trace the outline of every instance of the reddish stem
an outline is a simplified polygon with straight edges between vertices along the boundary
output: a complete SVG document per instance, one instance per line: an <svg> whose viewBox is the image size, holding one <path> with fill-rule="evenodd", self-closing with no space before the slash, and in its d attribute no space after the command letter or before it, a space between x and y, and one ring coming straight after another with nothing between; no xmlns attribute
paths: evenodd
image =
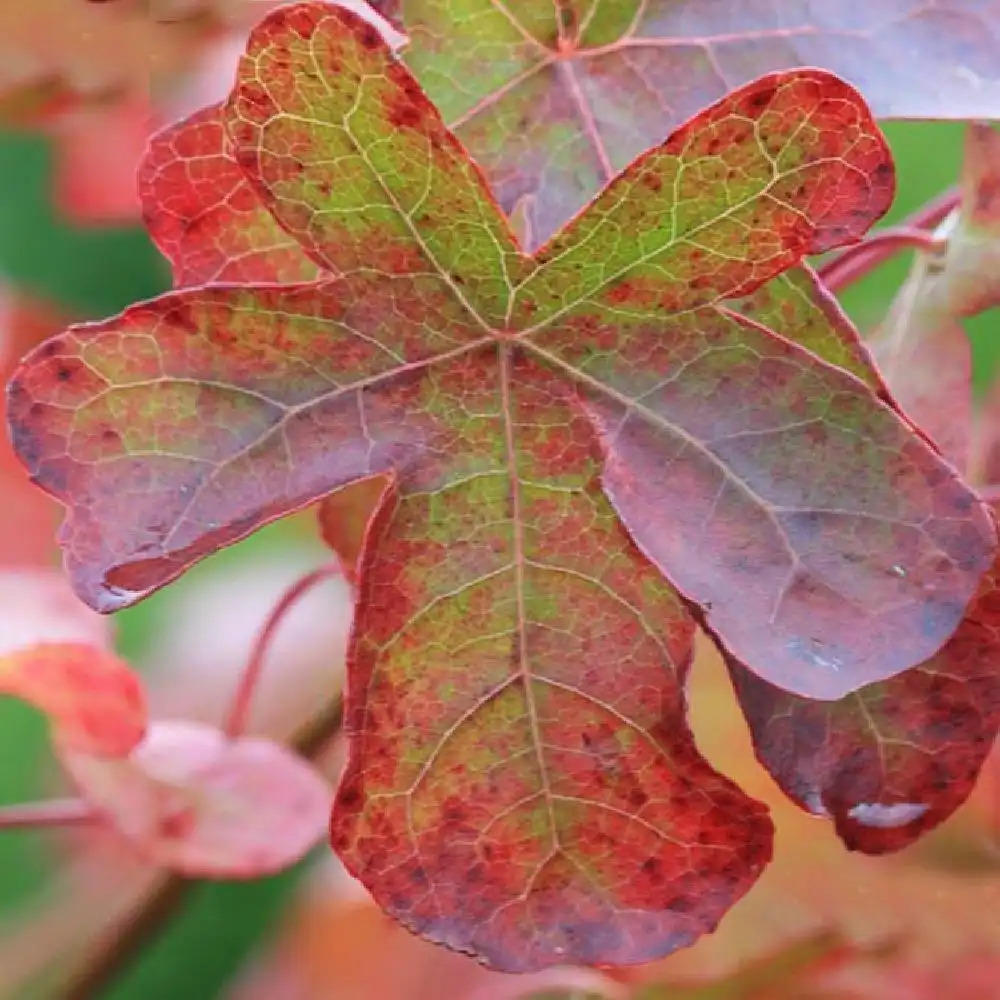
<svg viewBox="0 0 1000 1000"><path fill-rule="evenodd" d="M97 813L86 800L66 798L4 806L0 806L0 829L26 829L74 825L92 822L100 818Z"/></svg>
<svg viewBox="0 0 1000 1000"><path fill-rule="evenodd" d="M939 251L944 242L925 230L908 226L886 228L870 235L867 239L841 252L837 258L821 267L818 272L819 276L831 292L839 291L866 275L878 265L896 253L899 249L912 248L928 252Z"/></svg>
<svg viewBox="0 0 1000 1000"><path fill-rule="evenodd" d="M224 729L229 737L235 738L245 733L251 700L261 675L265 658L277 629L286 615L300 598L316 585L328 579L341 575L339 563L332 563L320 567L301 577L286 590L268 616L258 634L233 701Z"/></svg>

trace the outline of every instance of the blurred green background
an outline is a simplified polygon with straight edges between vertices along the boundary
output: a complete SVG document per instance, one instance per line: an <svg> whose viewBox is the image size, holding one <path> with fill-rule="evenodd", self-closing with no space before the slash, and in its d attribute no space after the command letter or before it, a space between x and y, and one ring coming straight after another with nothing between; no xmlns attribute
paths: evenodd
<svg viewBox="0 0 1000 1000"><path fill-rule="evenodd" d="M168 272L141 229L79 229L58 218L51 204L51 149L45 140L33 135L0 133L0 278L81 317L101 317L166 288ZM110 1000L194 1000L216 996L280 916L282 905L305 866L279 877L242 885L217 884L197 887L157 941L107 995ZM885 127L898 161L899 193L889 221L900 218L956 181L961 154L962 126L955 124L895 123ZM39 716L15 701L0 699L0 802L20 802L45 794L46 777L53 772L45 728ZM44 835L5 833L0 837L0 914L10 914L44 888L53 859L50 841ZM849 290L844 302L863 330L878 321L909 266L909 255L904 253ZM163 611L164 593L117 617L121 649L138 663L167 623ZM279 523L201 565L173 588L184 588L199 576L227 570L281 544L289 529ZM1000 358L1000 339L993 331L997 316L988 313L968 325L975 358L976 391L981 393L989 383Z"/></svg>

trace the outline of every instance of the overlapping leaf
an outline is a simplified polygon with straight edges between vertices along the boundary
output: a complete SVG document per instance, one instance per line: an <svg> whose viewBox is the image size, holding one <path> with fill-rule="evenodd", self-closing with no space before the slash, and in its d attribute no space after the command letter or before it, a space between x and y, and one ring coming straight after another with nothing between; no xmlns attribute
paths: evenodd
<svg viewBox="0 0 1000 1000"><path fill-rule="evenodd" d="M466 0L382 0L374 5L396 19L412 40L403 57L457 133L480 162L506 211L520 204L528 216L533 248L545 240L635 156L661 139L684 118L761 73L798 66L817 66L832 70L859 86L877 116L927 118L1000 118L1000 5L992 0L871 0L865 3L776 4L768 0L728 3L723 0Z"/></svg>
<svg viewBox="0 0 1000 1000"><path fill-rule="evenodd" d="M995 569L984 578L980 591L955 635L933 658L893 679L870 686L834 702L817 702L778 690L730 660L730 674L752 731L757 755L788 795L806 810L832 818L843 841L852 848L875 854L900 849L946 819L969 795L1000 727L1000 596Z"/></svg>
<svg viewBox="0 0 1000 1000"><path fill-rule="evenodd" d="M303 253L298 243L282 230L264 206L233 157L225 134L221 106L211 106L158 133L152 140L139 174L139 192L149 233L174 268L175 283L181 286L216 281L259 281L292 282L315 279L321 269Z"/></svg>
<svg viewBox="0 0 1000 1000"><path fill-rule="evenodd" d="M277 11L255 33L224 117L229 192L246 184L278 225L324 273L314 284L199 287L136 306L110 321L71 329L28 358L9 391L15 443L38 481L71 507L63 538L79 592L106 611L140 598L213 549L351 482L386 473L389 483L363 549L347 704L352 753L333 822L336 848L384 906L415 930L510 969L563 961L637 962L672 950L712 926L768 859L770 827L760 808L710 769L692 747L681 692L693 625L666 577L698 606L722 643L773 682L831 698L932 655L953 630L995 548L991 518L948 466L870 391L880 386L865 357L801 271L746 308L766 323L788 316L807 351L726 306L814 253L857 238L886 207L892 188L887 150L856 92L831 75L810 69L762 78L709 109L629 167L579 218L532 258L522 253L476 167L373 28L337 9L306 3ZM183 269L190 254L176 231L162 242ZM860 378L818 360L822 343ZM262 254L253 276L270 279L275 258ZM191 171L169 184L178 193L198 186ZM219 263L233 260L230 236L220 235ZM197 218L178 198L178 218Z"/></svg>
<svg viewBox="0 0 1000 1000"><path fill-rule="evenodd" d="M840 836L849 847L875 854L903 848L946 819L970 795L1000 727L1000 635L997 631L1000 597L994 565L954 636L934 657L901 676L866 687L838 701L822 705L774 688L729 658L730 673L753 734L757 755L792 799L811 812L832 817ZM960 319L996 302L997 192L1000 175L1000 145L996 131L976 123L967 132L960 207L940 228L942 250L920 256L872 345L895 397L961 469L967 466L971 428L971 358ZM841 348L817 339L811 346L822 356L840 363ZM976 479L988 472L988 457L974 454L971 473Z"/></svg>
<svg viewBox="0 0 1000 1000"><path fill-rule="evenodd" d="M941 250L920 254L884 321L869 341L898 401L960 469L968 466L972 433L972 354L961 321L1000 303L1000 282L997 278L1000 257L1000 134L983 123L970 123L966 134L960 204L935 231L941 240Z"/></svg>

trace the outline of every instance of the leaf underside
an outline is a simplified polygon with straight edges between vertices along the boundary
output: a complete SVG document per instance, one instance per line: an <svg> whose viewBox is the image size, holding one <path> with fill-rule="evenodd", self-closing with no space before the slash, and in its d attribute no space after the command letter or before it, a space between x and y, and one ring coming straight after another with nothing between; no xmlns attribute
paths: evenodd
<svg viewBox="0 0 1000 1000"><path fill-rule="evenodd" d="M771 682L809 696L836 698L933 655L957 625L996 544L990 515L950 468L879 397L883 386L847 323L799 263L804 255L857 239L886 208L893 192L889 152L856 91L828 73L810 69L767 76L726 97L630 165L582 214L531 257L517 243L483 178L420 88L371 27L340 9L303 3L272 13L254 33L230 102L161 134L142 173L147 216L180 281L256 281L181 290L53 339L25 360L9 391L14 443L36 480L70 508L62 538L78 592L106 611L140 599L216 548L344 486L379 475L386 484L359 556L358 609L349 653L346 719L351 749L331 828L338 853L388 911L422 934L512 971L559 962L634 963L668 953L711 927L753 881L771 854L766 813L699 757L683 718L693 605L730 654Z"/></svg>

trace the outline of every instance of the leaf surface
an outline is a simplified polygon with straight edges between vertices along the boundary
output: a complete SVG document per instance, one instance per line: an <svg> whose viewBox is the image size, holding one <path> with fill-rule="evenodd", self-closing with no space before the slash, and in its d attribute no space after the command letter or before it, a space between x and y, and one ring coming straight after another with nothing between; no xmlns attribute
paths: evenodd
<svg viewBox="0 0 1000 1000"><path fill-rule="evenodd" d="M163 866L192 877L231 878L259 877L285 869L303 857L325 835L331 792L324 779L311 765L271 740L248 738L231 740L215 728L192 722L154 722L144 740L124 759L106 760L81 751L62 753L63 762L85 796L151 864Z"/></svg>
<svg viewBox="0 0 1000 1000"><path fill-rule="evenodd" d="M40 643L0 654L0 694L12 695L29 702L51 717L60 747L104 757L124 757L139 741L145 732L147 717L145 700L139 679L127 665L112 654L96 646L79 643Z"/></svg>
<svg viewBox="0 0 1000 1000"><path fill-rule="evenodd" d="M363 541L346 704L351 756L332 822L336 849L386 909L416 931L508 970L565 962L639 962L670 952L711 927L752 882L770 854L770 824L760 807L708 767L690 742L681 692L694 624L676 586L730 650L774 682L831 698L932 655L954 629L996 547L991 516L956 475L872 390L881 391L865 356L803 271L747 310L767 322L789 321L788 339L729 307L814 252L857 239L885 209L893 191L889 152L856 91L817 69L770 75L727 96L638 159L535 256L524 254L480 173L421 90L372 27L337 7L300 3L276 11L255 30L224 116L232 160L265 208L326 273L312 284L212 285L172 293L103 322L72 328L28 357L9 390L15 444L37 481L70 507L62 538L79 593L107 611L137 600L220 546L343 487L380 476L389 481ZM858 375L819 359L821 346Z"/></svg>
<svg viewBox="0 0 1000 1000"><path fill-rule="evenodd" d="M785 792L807 811L832 818L839 836L850 848L874 854L901 849L949 817L969 796L1000 728L1000 594L996 567L984 577L978 594L954 636L934 657L890 680L868 686L835 702L818 702L776 689L730 658L728 662L731 678L752 732L756 754Z"/></svg>
<svg viewBox="0 0 1000 1000"><path fill-rule="evenodd" d="M520 360L509 373L510 398L497 399L494 371L471 369L463 381L462 404L479 417L468 426L465 446L386 496L376 518L382 535L364 551L345 722L353 741L332 824L333 846L386 909L430 939L479 955L501 971L523 971L564 961L634 964L691 942L744 893L770 855L770 824L761 808L712 771L696 752L684 720L682 688L693 626L673 592L633 548L597 484L601 457L585 416L552 386L543 368Z"/></svg>
<svg viewBox="0 0 1000 1000"><path fill-rule="evenodd" d="M291 282L312 280L320 276L320 268L304 253L297 242L282 230L262 203L233 158L223 124L221 107L215 104L153 135L139 171L139 193L146 225L154 241L173 266L175 286L184 286L212 282Z"/></svg>
<svg viewBox="0 0 1000 1000"><path fill-rule="evenodd" d="M993 0L941 0L930 5L919 0L876 0L863 4L778 4L757 0L732 3L697 0L498 0L388 0L375 6L394 16L412 40L403 57L456 132L483 167L505 211L521 202L528 212L535 245L545 241L622 168L694 112L762 73L799 66L825 67L853 82L866 96L877 116L912 118L1000 118L1000 6ZM920 53L919 58L900 59L899 52Z"/></svg>

